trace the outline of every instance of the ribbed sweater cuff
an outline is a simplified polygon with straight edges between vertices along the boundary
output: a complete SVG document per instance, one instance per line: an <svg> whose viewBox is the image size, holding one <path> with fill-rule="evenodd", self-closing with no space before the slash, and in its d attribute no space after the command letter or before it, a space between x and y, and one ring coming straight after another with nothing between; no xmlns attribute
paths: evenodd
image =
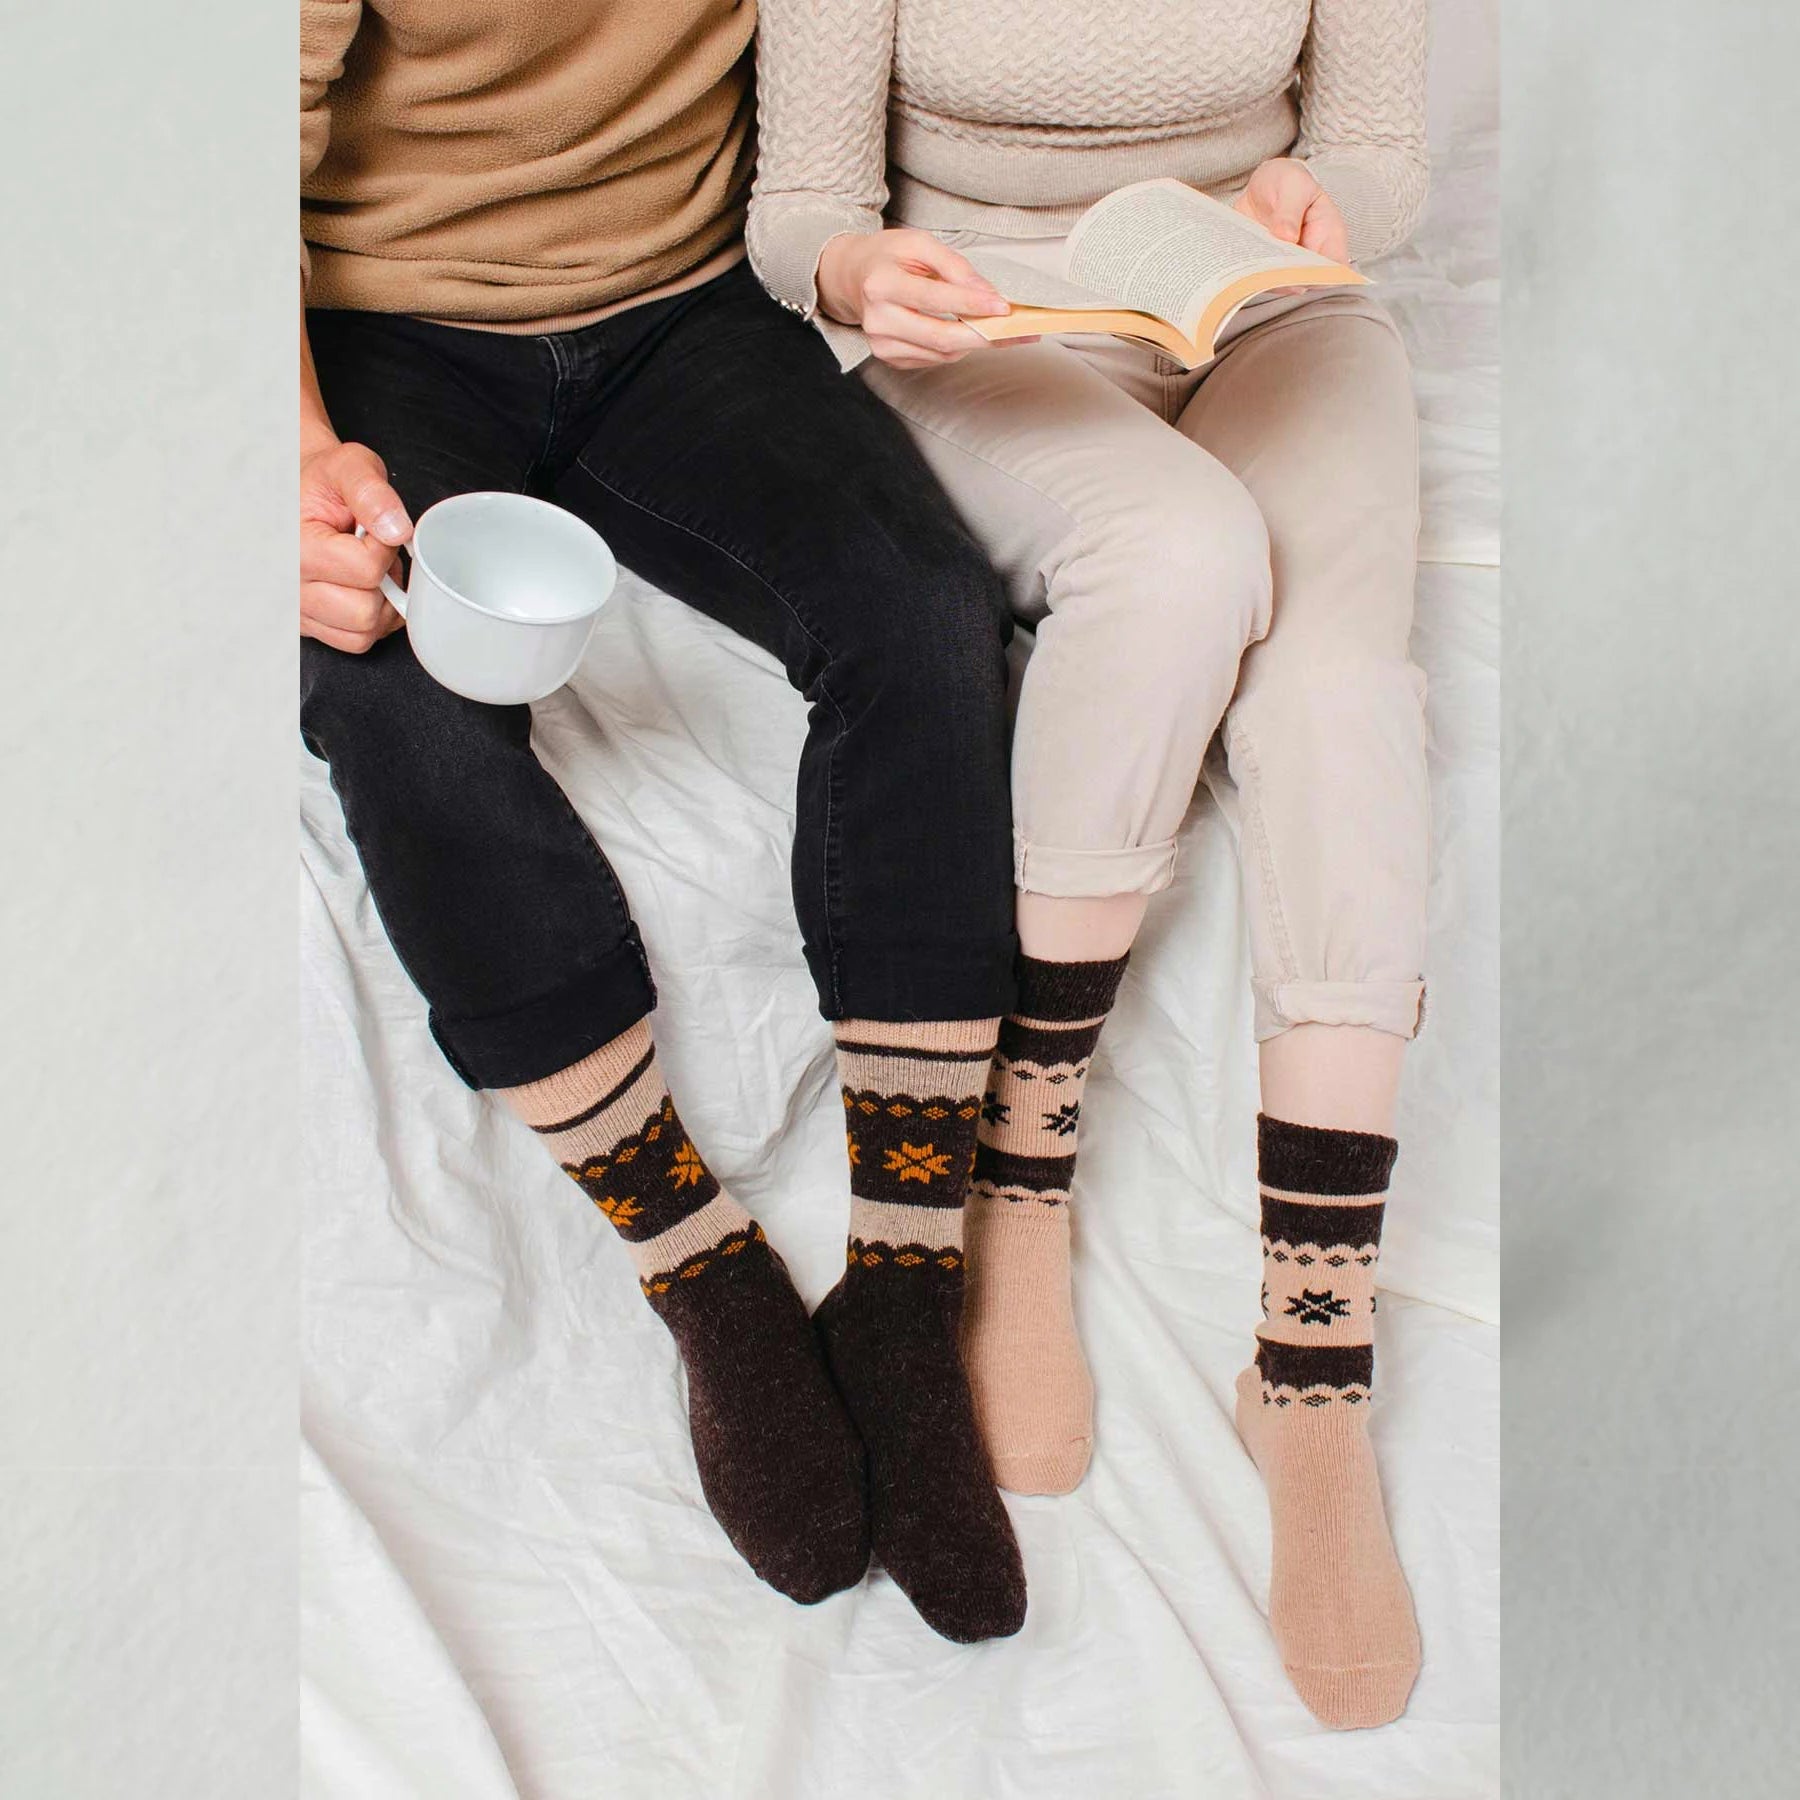
<svg viewBox="0 0 1800 1800"><path fill-rule="evenodd" d="M1381 256L1396 245L1400 235L1401 207L1387 176L1351 147L1322 151L1305 159L1308 168L1343 216L1349 240L1349 260L1357 266Z"/></svg>
<svg viewBox="0 0 1800 1800"><path fill-rule="evenodd" d="M844 233L872 234L884 228L878 212L822 194L787 194L752 198L745 235L750 258L761 283L777 301L810 320L818 308L817 268L826 243Z"/></svg>

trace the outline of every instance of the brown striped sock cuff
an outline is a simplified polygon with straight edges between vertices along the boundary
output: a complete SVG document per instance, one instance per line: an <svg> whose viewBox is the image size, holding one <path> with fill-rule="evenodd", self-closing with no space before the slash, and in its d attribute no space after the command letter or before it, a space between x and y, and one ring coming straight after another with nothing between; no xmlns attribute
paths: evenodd
<svg viewBox="0 0 1800 1800"><path fill-rule="evenodd" d="M1397 1140L1376 1134L1301 1125L1258 1114L1258 1175L1262 1187L1313 1196L1385 1195L1398 1149Z"/></svg>
<svg viewBox="0 0 1800 1800"><path fill-rule="evenodd" d="M1337 1401L1356 1406L1367 1401L1372 1373L1375 1278L1388 1182L1397 1152L1396 1140L1378 1135L1299 1125L1262 1115L1258 1120L1263 1256L1262 1322L1258 1329L1257 1363L1264 1405L1321 1407Z"/></svg>
<svg viewBox="0 0 1800 1800"><path fill-rule="evenodd" d="M1002 1022L990 1079L984 1094L972 1193L985 1202L1053 1208L1068 1204L1076 1161L1076 1144L1087 1075L1109 1010L1117 995L1129 958L1097 962L1059 963L1024 956L1020 962L1018 1010Z"/></svg>
<svg viewBox="0 0 1800 1800"><path fill-rule="evenodd" d="M1113 1006L1129 960L1129 955L1103 961L1059 962L1021 955L1018 964L1018 992L1012 1016L1016 1019L1068 1022L1103 1018Z"/></svg>

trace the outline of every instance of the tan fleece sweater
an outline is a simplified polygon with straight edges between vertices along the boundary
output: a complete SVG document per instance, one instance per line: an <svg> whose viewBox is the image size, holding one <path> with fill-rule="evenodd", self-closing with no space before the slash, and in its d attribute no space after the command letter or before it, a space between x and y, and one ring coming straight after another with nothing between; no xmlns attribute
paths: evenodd
<svg viewBox="0 0 1800 1800"><path fill-rule="evenodd" d="M763 0L758 36L759 162L747 233L751 259L767 288L788 306L811 315L817 259L829 237L892 223L1020 236L1058 235L1101 196L1135 180L1171 176L1228 199L1267 157L1302 156L1346 218L1353 261L1366 261L1397 247L1417 221L1428 183L1424 123L1427 0Z"/></svg>
<svg viewBox="0 0 1800 1800"><path fill-rule="evenodd" d="M753 152L750 58L755 0L301 0L301 220L308 303L512 327L590 317L698 271L737 244Z"/></svg>

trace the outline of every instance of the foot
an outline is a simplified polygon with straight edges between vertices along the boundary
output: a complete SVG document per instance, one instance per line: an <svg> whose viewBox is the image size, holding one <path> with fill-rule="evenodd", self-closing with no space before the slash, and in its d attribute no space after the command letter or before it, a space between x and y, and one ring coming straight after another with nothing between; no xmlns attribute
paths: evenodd
<svg viewBox="0 0 1800 1800"><path fill-rule="evenodd" d="M958 1348L963 1273L960 1255L954 1249L851 1243L852 1267L819 1308L815 1319L833 1376L868 1451L871 1541L874 1553L931 1628L953 1642L968 1643L1013 1635L1024 1623L1027 1591L1018 1546L983 1449Z"/></svg>
<svg viewBox="0 0 1800 1800"><path fill-rule="evenodd" d="M746 1218L743 1226L672 1269L644 1278L645 1295L676 1341L686 1370L692 1440L703 1492L714 1515L742 1557L765 1582L801 1604L812 1604L858 1583L867 1569L870 1548L864 1450L826 1369L816 1332L782 1262L771 1250L759 1225Z"/></svg>
<svg viewBox="0 0 1800 1800"><path fill-rule="evenodd" d="M975 1195L965 1206L965 1241L969 1266L961 1345L977 1420L999 1487L1020 1494L1063 1495L1081 1483L1090 1462L1093 1437L1093 1385L1076 1329L1072 1303L1069 1206Z"/></svg>
<svg viewBox="0 0 1800 1800"><path fill-rule="evenodd" d="M1411 1596L1391 1541L1367 1421L1366 1401L1354 1407L1337 1400L1315 1405L1286 1388L1270 1389L1254 1366L1237 1379L1236 1424L1267 1485L1272 1525L1271 1626L1286 1670L1305 1705L1322 1723L1341 1730L1382 1725L1401 1716L1419 1670L1421 1653Z"/></svg>

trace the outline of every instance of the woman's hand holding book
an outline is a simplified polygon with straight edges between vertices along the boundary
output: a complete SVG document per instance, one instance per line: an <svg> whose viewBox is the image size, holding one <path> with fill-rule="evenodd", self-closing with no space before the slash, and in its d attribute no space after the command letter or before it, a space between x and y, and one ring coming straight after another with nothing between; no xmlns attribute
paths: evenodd
<svg viewBox="0 0 1800 1800"><path fill-rule="evenodd" d="M845 233L829 239L819 259L816 282L821 310L836 322L862 327L874 357L897 368L914 369L952 363L985 343L961 318L1005 316L1010 304L959 254L922 229L890 228L873 234Z"/></svg>
<svg viewBox="0 0 1800 1800"><path fill-rule="evenodd" d="M1236 210L1284 242L1294 243L1339 263L1348 263L1348 232L1338 208L1303 161L1282 156L1266 160L1256 168L1242 193L1232 202Z"/></svg>

